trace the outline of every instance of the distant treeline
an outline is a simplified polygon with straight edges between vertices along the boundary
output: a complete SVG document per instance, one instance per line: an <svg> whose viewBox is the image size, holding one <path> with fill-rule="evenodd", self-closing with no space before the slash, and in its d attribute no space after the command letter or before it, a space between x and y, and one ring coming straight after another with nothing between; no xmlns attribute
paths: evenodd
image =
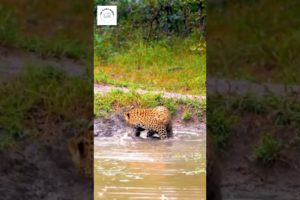
<svg viewBox="0 0 300 200"><path fill-rule="evenodd" d="M206 8L206 0L121 0L117 1L103 0L95 0L95 5L118 5L118 27L113 30L126 35L129 35L138 30L144 39L149 40L153 40L169 36L174 36L185 37L192 33L203 33L205 30ZM97 29L102 32L100 29L107 29L107 27L98 27Z"/></svg>

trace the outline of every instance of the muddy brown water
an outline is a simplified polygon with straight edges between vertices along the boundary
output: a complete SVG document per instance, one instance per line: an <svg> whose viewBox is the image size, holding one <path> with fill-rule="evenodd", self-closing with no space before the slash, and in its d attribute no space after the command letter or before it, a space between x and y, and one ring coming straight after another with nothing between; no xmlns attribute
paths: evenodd
<svg viewBox="0 0 300 200"><path fill-rule="evenodd" d="M193 126L183 126L179 124L173 124L174 137L165 141L149 139L145 139L146 133L142 131L142 138L137 138L131 137L132 129L122 125L118 124L113 120L107 120L99 119L95 121L95 129L99 137L95 137L94 164L94 196L96 200L104 199L111 200L119 200L136 199L141 200L145 199L152 200L173 200L177 199L184 200L200 200L206 198L206 170L205 172L206 160L205 153L206 145L205 124L200 124Z"/></svg>

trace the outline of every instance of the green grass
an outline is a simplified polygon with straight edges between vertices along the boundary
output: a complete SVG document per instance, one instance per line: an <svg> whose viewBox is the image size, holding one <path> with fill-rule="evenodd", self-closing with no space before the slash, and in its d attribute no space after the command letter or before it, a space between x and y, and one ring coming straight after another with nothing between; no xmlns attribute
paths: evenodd
<svg viewBox="0 0 300 200"><path fill-rule="evenodd" d="M197 94L205 94L206 68L206 54L196 45L205 44L205 43L195 36L190 36L186 38L178 38L174 37L168 40L162 40L158 41L146 42L141 39L133 42L129 41L123 47L117 48L110 54L105 57L101 56L102 54L95 54L95 82L136 88L138 87L153 90L159 90L176 92L180 93Z"/></svg>
<svg viewBox="0 0 300 200"><path fill-rule="evenodd" d="M271 93L268 93L261 97L256 97L252 95L247 94L241 97L234 97L230 99L227 103L226 107L234 112L240 115L247 114L252 114L260 116L264 116L269 118L273 120L274 124L281 126L290 125L297 126L297 124L300 124L300 104L298 100L292 95L287 95L283 98L282 98Z"/></svg>
<svg viewBox="0 0 300 200"><path fill-rule="evenodd" d="M12 144L36 131L37 127L32 127L32 122L38 118L45 123L47 119L50 119L55 116L64 120L63 121L72 123L79 120L88 118L93 105L89 102L93 97L92 82L79 77L68 77L63 71L50 67L29 66L23 74L8 84L4 84L0 85L0 103L1 113L6 113L1 115L0 116L0 123L1 131L0 148L3 148ZM42 115L39 117L35 116L40 114Z"/></svg>
<svg viewBox="0 0 300 200"><path fill-rule="evenodd" d="M0 4L0 45L10 46L13 47L20 48L25 50L34 52L38 55L43 56L62 57L62 56L80 59L83 60L87 60L92 52L88 50L92 48L76 39L60 35L53 37L44 37L32 34L30 35L24 33L21 29L21 25L18 20L15 16L16 14L9 8Z"/></svg>
<svg viewBox="0 0 300 200"><path fill-rule="evenodd" d="M187 121L189 121L192 117L192 113L188 111L185 111L182 115L182 120Z"/></svg>
<svg viewBox="0 0 300 200"><path fill-rule="evenodd" d="M232 128L237 122L237 116L231 114L223 108L220 108L216 109L208 110L207 115L207 127L209 131L209 133L213 135L213 139L217 146L221 148L225 148L228 139L229 139L232 129Z"/></svg>
<svg viewBox="0 0 300 200"><path fill-rule="evenodd" d="M298 75L300 71L299 65L300 61L298 56L300 43L300 32L298 28L299 22L299 10L297 9L300 5L299 1L290 0L284 1L269 0L269 1L258 0L254 1L228 2L222 11L216 9L212 6L208 6L210 19L208 24L209 34L209 48L207 53L209 69L208 74L224 77L253 80L263 82L269 81L277 83L294 84L299 84L299 80ZM281 13L285 13L283 18Z"/></svg>
<svg viewBox="0 0 300 200"><path fill-rule="evenodd" d="M127 81L128 80L118 80L110 79L106 73L102 70L100 69L94 72L94 80L97 84L98 83L108 84L120 87L126 87L130 89L139 89L137 88L143 89L147 89L147 88L141 85Z"/></svg>
<svg viewBox="0 0 300 200"><path fill-rule="evenodd" d="M238 110L239 112L248 113L260 114L264 114L267 112L268 108L269 107L265 104L268 103L261 100L259 100L254 96L250 94L247 94L240 98L236 98L232 105L232 108Z"/></svg>
<svg viewBox="0 0 300 200"><path fill-rule="evenodd" d="M182 100L175 100L163 97L159 94L154 94L150 92L143 94L139 94L133 90L127 93L119 90L113 90L107 94L96 94L94 102L94 111L95 117L102 117L107 115L112 112L116 111L122 108L127 106L132 105L145 108L154 107L161 105L167 107L170 111L173 116L181 106L188 108L195 111L193 114L201 113L205 112L205 107L203 103L199 101L195 101L189 100L190 101Z"/></svg>
<svg viewBox="0 0 300 200"><path fill-rule="evenodd" d="M255 153L256 158L261 161L265 164L269 163L277 159L281 150L282 150L282 146L280 142L272 136L269 134L264 134L261 140L261 144L255 147L254 151Z"/></svg>

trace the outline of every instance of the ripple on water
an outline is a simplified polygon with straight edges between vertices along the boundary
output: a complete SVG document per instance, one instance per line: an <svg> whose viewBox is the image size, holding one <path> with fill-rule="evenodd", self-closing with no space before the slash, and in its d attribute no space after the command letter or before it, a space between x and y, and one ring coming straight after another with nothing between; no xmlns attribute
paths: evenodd
<svg viewBox="0 0 300 200"><path fill-rule="evenodd" d="M132 199L147 199L151 200L160 199L192 199L205 199L205 179L206 175L205 168L205 134L188 129L184 130L174 131L175 137L166 141L134 139L126 136L122 137L98 138L95 139L95 199L119 200Z"/></svg>

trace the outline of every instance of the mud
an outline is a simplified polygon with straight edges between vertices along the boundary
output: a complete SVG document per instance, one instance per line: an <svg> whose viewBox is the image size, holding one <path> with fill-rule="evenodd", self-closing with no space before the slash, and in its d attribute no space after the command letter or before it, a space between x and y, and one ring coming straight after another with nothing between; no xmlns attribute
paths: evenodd
<svg viewBox="0 0 300 200"><path fill-rule="evenodd" d="M125 130L129 128L127 127L125 122L124 119L121 114L113 114L108 117L94 119L94 136L99 137L111 137L122 136L122 130Z"/></svg>
<svg viewBox="0 0 300 200"><path fill-rule="evenodd" d="M94 121L94 136L97 137L122 137L127 136L135 138L134 137L134 129L129 126L126 123L123 116L121 112L119 113L115 113L108 115L110 116L97 118ZM172 117L172 125L175 138L176 137L181 137L183 132L185 131L191 133L205 133L206 129L205 117L203 117L200 122L197 117L193 116L189 121L185 122L181 119L181 113L184 111L180 110Z"/></svg>

